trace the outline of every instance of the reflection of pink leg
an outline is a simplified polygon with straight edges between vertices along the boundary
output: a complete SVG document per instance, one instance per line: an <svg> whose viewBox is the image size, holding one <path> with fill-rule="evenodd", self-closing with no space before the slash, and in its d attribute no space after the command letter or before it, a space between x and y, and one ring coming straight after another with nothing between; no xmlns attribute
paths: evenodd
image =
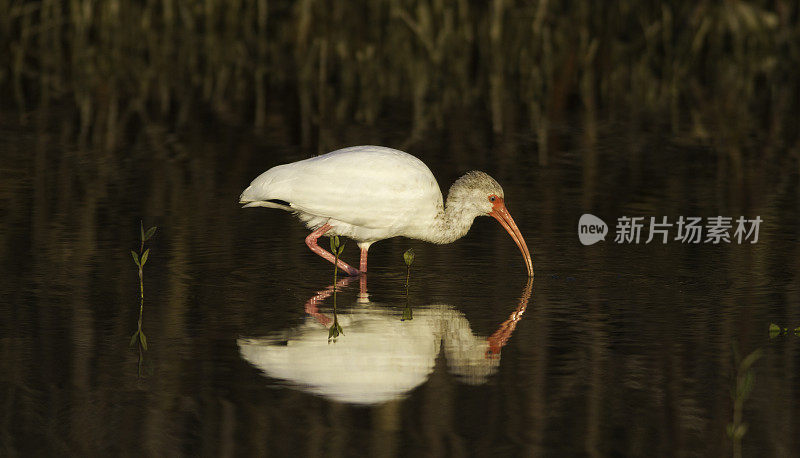
<svg viewBox="0 0 800 458"><path fill-rule="evenodd" d="M316 230L306 237L305 241L308 247L314 252L330 262L335 264L336 260L334 255L322 248L317 243L317 239L326 233L332 227L327 223ZM339 259L337 264L338 268L352 276L359 274L359 271L350 266L340 259Z"/></svg>
<svg viewBox="0 0 800 458"><path fill-rule="evenodd" d="M329 286L323 290L319 291L316 295L310 298L305 304L304 308L305 312L314 318L318 322L327 328L331 324L332 320L330 318L318 311L318 306L326 299L332 295L333 291L333 286ZM349 277L345 277L338 281L336 285L337 291L347 286L352 279Z"/></svg>
<svg viewBox="0 0 800 458"><path fill-rule="evenodd" d="M501 349L507 342L511 336L518 322L522 317L527 307L532 291L532 278L529 278L528 282L524 290L518 306L506 321L500 324L496 332L488 338L489 348L486 353L486 358L493 358L499 356Z"/></svg>
<svg viewBox="0 0 800 458"><path fill-rule="evenodd" d="M357 300L360 303L365 303L369 302L369 297L367 291L367 275L361 275L359 279L359 292Z"/></svg>

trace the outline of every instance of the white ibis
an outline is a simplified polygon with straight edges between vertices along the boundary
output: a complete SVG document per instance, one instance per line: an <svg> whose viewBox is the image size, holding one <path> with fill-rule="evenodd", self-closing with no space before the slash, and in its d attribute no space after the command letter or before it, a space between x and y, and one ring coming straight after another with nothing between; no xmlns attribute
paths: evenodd
<svg viewBox="0 0 800 458"><path fill-rule="evenodd" d="M486 215L496 218L510 234L522 253L529 276L533 276L532 262L526 243L504 203L503 188L485 172L469 171L451 186L445 204L438 183L427 166L417 158L402 151L380 146L356 146L338 150L312 158L274 167L259 175L241 194L240 201L246 207L268 207L290 211L300 218L312 232L305 241L312 251L333 263L336 258L317 244L317 239L325 234L348 237L356 241L361 250L360 269L356 269L339 259L337 266L351 276L367 272L367 250L374 242L393 237L402 236L440 244L450 243L464 236L477 216Z"/></svg>

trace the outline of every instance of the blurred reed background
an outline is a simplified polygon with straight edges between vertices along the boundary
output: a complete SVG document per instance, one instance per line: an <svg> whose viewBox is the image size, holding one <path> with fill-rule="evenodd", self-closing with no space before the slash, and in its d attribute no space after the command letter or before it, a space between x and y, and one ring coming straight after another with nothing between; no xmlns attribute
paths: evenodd
<svg viewBox="0 0 800 458"><path fill-rule="evenodd" d="M328 149L331 130L357 122L371 126L390 113L401 113L411 142L430 127L443 128L447 117L471 112L488 120L493 133L535 132L541 164L548 160L548 132L571 115L584 112L591 118L653 120L705 140L720 128L735 136L757 131L795 141L800 81L796 76L800 60L799 3L787 0L744 0L572 2L494 0L487 2L428 0L381 0L354 6L351 2L242 0L222 1L126 0L0 1L0 103L21 113L56 105L74 110L74 132L81 142L112 148L119 143L119 133L154 124L180 130L198 111L261 131L273 113L288 115L302 145Z"/></svg>

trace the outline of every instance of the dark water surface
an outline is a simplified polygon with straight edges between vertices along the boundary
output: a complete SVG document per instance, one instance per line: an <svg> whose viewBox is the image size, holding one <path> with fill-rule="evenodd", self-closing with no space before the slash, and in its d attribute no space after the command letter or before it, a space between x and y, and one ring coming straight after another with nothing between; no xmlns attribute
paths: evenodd
<svg viewBox="0 0 800 458"><path fill-rule="evenodd" d="M566 128L554 134L546 166L532 150L535 139L511 138L492 144L465 125L463 131L429 135L406 149L428 164L445 190L464 171L481 168L504 185L507 204L532 252L536 277L529 285L521 256L511 238L490 218L478 218L467 237L444 247L398 238L372 245L367 285L344 281L336 301L344 336L327 343L332 310L332 267L304 246L305 229L290 215L275 209L239 209L237 196L252 178L273 165L307 157L316 152L287 142L280 132L259 138L220 127L183 136L154 131L112 153L82 148L61 140L63 132L32 122L25 126L4 124L1 138L0 225L0 401L0 456L192 455L432 456L728 456L734 447L725 430L733 418L738 359L760 348L750 397L743 401L742 419L749 427L742 440L744 456L800 456L800 336L769 337L769 323L791 328L800 326L798 154L748 138L725 150L635 126L616 125ZM671 222L682 216L763 218L757 244L616 244L612 238L619 216L669 217ZM138 248L139 220L158 228L145 269L144 327L149 345L138 377L138 352L128 346L138 317L138 279L129 251ZM605 242L583 247L577 239L577 221L582 213L594 213L612 226ZM404 250L415 249L408 302L414 319L402 320L406 308ZM403 144L397 136L365 132L348 143ZM343 259L357 264L357 250L351 240Z"/></svg>

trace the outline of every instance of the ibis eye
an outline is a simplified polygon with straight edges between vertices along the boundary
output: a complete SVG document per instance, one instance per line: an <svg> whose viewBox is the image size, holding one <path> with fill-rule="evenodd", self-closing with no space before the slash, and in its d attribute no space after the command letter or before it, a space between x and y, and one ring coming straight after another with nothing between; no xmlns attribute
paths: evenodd
<svg viewBox="0 0 800 458"><path fill-rule="evenodd" d="M496 200L496 196L492 195L488 197L490 202L494 202Z"/></svg>

